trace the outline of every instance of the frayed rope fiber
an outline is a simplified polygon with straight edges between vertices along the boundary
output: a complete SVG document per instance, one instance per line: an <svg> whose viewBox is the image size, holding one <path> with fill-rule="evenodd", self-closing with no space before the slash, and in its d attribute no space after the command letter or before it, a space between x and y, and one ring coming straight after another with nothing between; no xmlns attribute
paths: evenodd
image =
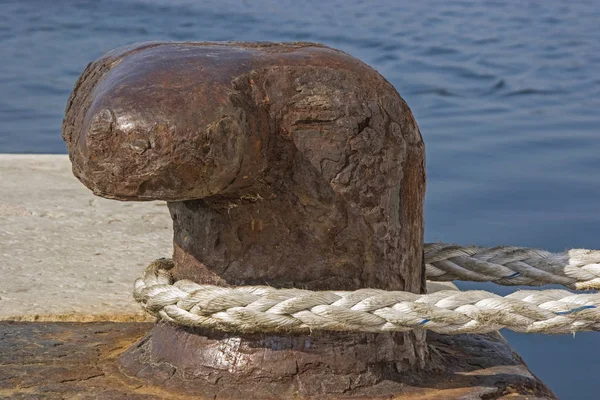
<svg viewBox="0 0 600 400"><path fill-rule="evenodd" d="M265 286L224 287L198 284L188 280L174 282L169 271L173 265L169 259L159 259L148 266L142 278L135 280L134 297L147 312L169 322L187 326L199 326L235 332L290 333L318 330L370 332L408 331L414 329L428 329L442 334L483 333L505 328L518 332L560 334L582 331L600 331L600 295L596 293L588 294L574 294L565 290L519 291L504 297L483 291L470 291L462 292L451 290L422 295L407 292L364 289L353 291L312 291L297 289L276 289ZM559 254L538 250L513 247L480 248L434 243L425 245L425 256L427 279L442 281L454 280L489 281L506 285L531 285L558 284L577 289L600 288L600 251L574 250Z"/></svg>

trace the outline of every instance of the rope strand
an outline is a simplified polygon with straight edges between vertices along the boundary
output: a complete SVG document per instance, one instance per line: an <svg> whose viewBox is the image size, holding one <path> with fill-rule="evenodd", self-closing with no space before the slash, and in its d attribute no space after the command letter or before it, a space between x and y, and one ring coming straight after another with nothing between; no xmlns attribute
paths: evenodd
<svg viewBox="0 0 600 400"><path fill-rule="evenodd" d="M570 250L563 253L553 253L541 250L506 246L487 248L473 246L465 247L443 243L429 243L424 245L427 280L446 281L458 280L484 282L488 281L507 286L521 285L536 286L551 284L559 284L571 289L579 290L600 289L600 251L579 249Z"/></svg>

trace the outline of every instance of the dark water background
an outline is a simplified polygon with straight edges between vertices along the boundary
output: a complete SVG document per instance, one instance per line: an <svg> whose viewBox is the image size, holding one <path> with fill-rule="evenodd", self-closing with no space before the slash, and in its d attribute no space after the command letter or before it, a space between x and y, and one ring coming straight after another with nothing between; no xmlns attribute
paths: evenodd
<svg viewBox="0 0 600 400"><path fill-rule="evenodd" d="M202 1L135 0L101 1L32 0L0 1L0 153L66 153L60 134L61 121L69 92L86 64L112 48L138 41L169 40L318 41L343 50L372 65L391 81L413 110L427 145L428 194L426 204L426 240L485 245L511 244L560 251L571 247L600 248L600 23L600 3L596 1L440 1L278 0L244 1L224 0ZM563 399L600 399L600 332L558 337L504 333L533 370ZM512 290L490 285L462 284L461 288L483 288L503 294Z"/></svg>

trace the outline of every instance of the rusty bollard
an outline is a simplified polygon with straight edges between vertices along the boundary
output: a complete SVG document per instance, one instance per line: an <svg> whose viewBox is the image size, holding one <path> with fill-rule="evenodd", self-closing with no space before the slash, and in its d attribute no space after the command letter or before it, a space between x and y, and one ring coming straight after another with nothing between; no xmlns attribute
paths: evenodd
<svg viewBox="0 0 600 400"><path fill-rule="evenodd" d="M410 109L390 83L367 65L340 51L312 43L147 43L114 50L88 66L78 81L68 103L63 129L75 175L98 196L128 201L167 200L174 227L174 278L219 285L268 285L279 288L354 290L362 287L424 292L423 245L424 144ZM417 373L428 363L424 332L371 334L309 331L302 335L240 334L157 323L149 334L121 357L122 372L170 390L209 397L242 398L276 398L356 396L387 396L401 392L403 377Z"/></svg>

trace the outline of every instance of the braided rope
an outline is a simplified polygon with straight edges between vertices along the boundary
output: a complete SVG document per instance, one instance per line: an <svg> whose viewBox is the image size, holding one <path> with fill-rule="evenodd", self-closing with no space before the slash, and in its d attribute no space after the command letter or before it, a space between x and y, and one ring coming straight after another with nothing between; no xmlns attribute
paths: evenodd
<svg viewBox="0 0 600 400"><path fill-rule="evenodd" d="M560 284L571 289L581 290L594 289L600 289L600 251L579 249L570 250L563 253L553 253L541 250L525 248L504 246L491 248L467 247L442 243L429 243L424 246L427 279L435 281L445 281L458 280L484 282L488 281L507 286L520 285L537 286L549 284Z"/></svg>
<svg viewBox="0 0 600 400"><path fill-rule="evenodd" d="M312 291L297 289L276 289L264 286L245 286L229 288L209 285L200 285L188 280L174 282L169 271L173 265L172 260L160 259L147 266L143 278L135 280L134 297L146 311L164 320L187 326L199 326L239 332L286 333L320 330L374 332L405 331L416 329L429 329L443 334L484 333L506 328L519 332L563 334L579 331L600 331L600 294L574 294L564 290L520 291L504 297L482 291L444 291L423 295L405 292L363 289L352 292L342 291Z"/></svg>

